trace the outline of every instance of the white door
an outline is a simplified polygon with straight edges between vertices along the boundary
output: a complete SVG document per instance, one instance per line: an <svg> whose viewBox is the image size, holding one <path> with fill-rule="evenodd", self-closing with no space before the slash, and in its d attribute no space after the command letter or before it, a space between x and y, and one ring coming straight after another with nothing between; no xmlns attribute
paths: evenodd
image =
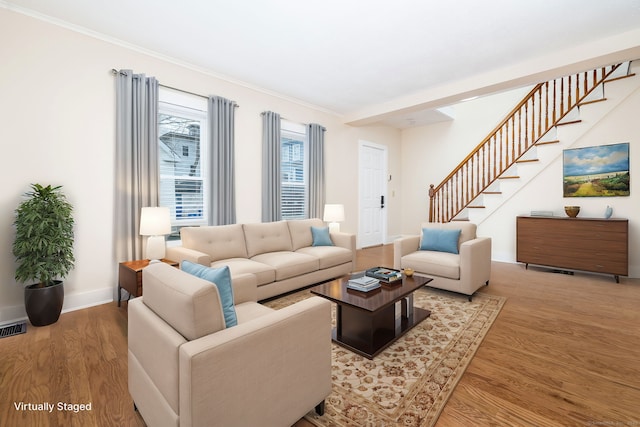
<svg viewBox="0 0 640 427"><path fill-rule="evenodd" d="M360 140L359 147L359 222L358 247L364 247L385 244L386 224L386 176L387 148L383 146Z"/></svg>

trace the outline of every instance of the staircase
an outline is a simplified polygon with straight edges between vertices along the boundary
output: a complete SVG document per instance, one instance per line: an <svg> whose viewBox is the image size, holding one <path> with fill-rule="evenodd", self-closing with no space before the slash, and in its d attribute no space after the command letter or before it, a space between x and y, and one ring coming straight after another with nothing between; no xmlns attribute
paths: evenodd
<svg viewBox="0 0 640 427"><path fill-rule="evenodd" d="M630 61L552 80L536 85L493 131L437 186L430 185L429 222L446 222L458 220L472 220L477 223L497 209L547 165L562 154L562 149L572 144L596 122L622 100L625 96L618 96L609 100L605 97L605 86L614 81L635 76L630 70ZM611 105L606 108L586 106L606 102ZM587 114L590 120L582 120Z"/></svg>

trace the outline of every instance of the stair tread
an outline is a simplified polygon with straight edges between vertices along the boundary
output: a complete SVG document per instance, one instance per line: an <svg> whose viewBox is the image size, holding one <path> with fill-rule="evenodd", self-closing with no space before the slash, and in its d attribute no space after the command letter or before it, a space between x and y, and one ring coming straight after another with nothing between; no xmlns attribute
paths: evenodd
<svg viewBox="0 0 640 427"><path fill-rule="evenodd" d="M496 194L498 195L503 193L500 191L484 191L483 194Z"/></svg>
<svg viewBox="0 0 640 427"><path fill-rule="evenodd" d="M630 73L632 74L629 74L622 76L611 78L604 81L606 84L606 82L610 82L618 80L624 79L635 76L637 74L633 73Z"/></svg>
<svg viewBox="0 0 640 427"><path fill-rule="evenodd" d="M607 98L602 98L594 100L580 102L578 105L581 106L596 103L607 101Z"/></svg>
<svg viewBox="0 0 640 427"><path fill-rule="evenodd" d="M579 123L583 120L577 119L579 120L574 120L565 122L557 123L556 126L560 126Z"/></svg>
<svg viewBox="0 0 640 427"><path fill-rule="evenodd" d="M536 158L537 159L521 159L516 161L516 163L526 163L537 162L540 160Z"/></svg>
<svg viewBox="0 0 640 427"><path fill-rule="evenodd" d="M469 205L467 206L466 207L466 208L475 209L483 209L487 207L480 205Z"/></svg>
<svg viewBox="0 0 640 427"><path fill-rule="evenodd" d="M517 179L521 177L517 175L510 175L508 176L502 176L498 178L500 179Z"/></svg>
<svg viewBox="0 0 640 427"><path fill-rule="evenodd" d="M542 145L551 144L555 144L561 142L558 140L552 140L550 141L541 141L536 143L535 145Z"/></svg>

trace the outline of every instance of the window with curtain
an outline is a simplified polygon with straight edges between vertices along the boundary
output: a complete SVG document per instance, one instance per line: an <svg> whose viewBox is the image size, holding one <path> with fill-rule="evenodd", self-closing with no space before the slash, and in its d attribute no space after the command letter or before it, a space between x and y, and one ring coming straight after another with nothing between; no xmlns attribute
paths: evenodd
<svg viewBox="0 0 640 427"><path fill-rule="evenodd" d="M200 97L161 88L159 96L158 117L158 156L160 183L159 205L169 207L171 213L172 233L169 239L179 239L179 230L182 226L207 225L209 218L208 178L211 174L207 154L208 144L206 143L208 130L206 100Z"/></svg>
<svg viewBox="0 0 640 427"><path fill-rule="evenodd" d="M308 139L305 126L283 120L281 122L281 211L283 220L308 218L308 158Z"/></svg>

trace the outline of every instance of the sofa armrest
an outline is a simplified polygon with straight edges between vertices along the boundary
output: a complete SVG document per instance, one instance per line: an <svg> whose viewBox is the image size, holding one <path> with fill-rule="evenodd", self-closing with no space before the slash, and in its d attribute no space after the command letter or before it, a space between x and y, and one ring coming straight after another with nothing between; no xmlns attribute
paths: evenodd
<svg viewBox="0 0 640 427"><path fill-rule="evenodd" d="M180 246L174 247L166 247L166 258L180 263L184 260L210 267L212 261L211 257L207 254L202 252Z"/></svg>
<svg viewBox="0 0 640 427"><path fill-rule="evenodd" d="M478 237L462 243L460 247L460 280L468 283L472 283L476 286L481 283L488 283L491 269L491 238L487 237Z"/></svg>
<svg viewBox="0 0 640 427"><path fill-rule="evenodd" d="M331 303L319 297L313 297L255 319L182 345L180 349L180 424L185 426L222 425L292 425L308 411L325 399L331 391Z"/></svg>
<svg viewBox="0 0 640 427"><path fill-rule="evenodd" d="M401 258L406 255L413 252L417 251L419 249L420 235L413 235L399 238L394 241L394 269L401 269Z"/></svg>
<svg viewBox="0 0 640 427"><path fill-rule="evenodd" d="M128 306L128 383L129 391L145 420L150 425L165 421L161 418L167 415L164 408L170 408L173 413L177 414L179 409L179 397L178 393L179 381L177 369L179 362L179 347L188 341L142 302L143 298L139 297L129 301Z"/></svg>
<svg viewBox="0 0 640 427"><path fill-rule="evenodd" d="M330 236L333 242L337 246L342 247L348 249L352 251L352 258L353 266L355 266L356 256L356 238L355 234L342 232L331 232Z"/></svg>

